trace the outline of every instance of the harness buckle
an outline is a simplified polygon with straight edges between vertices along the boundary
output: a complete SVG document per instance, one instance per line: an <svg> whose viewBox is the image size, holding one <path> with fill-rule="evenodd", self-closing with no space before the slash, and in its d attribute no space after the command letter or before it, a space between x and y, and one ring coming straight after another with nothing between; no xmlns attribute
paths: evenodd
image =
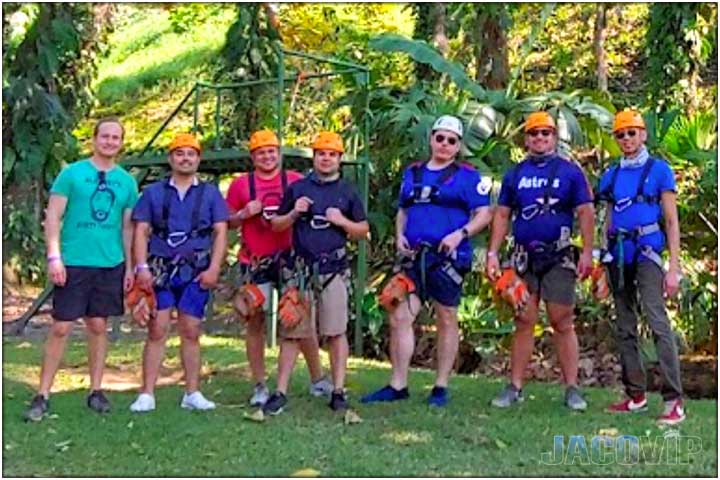
<svg viewBox="0 0 720 480"><path fill-rule="evenodd" d="M533 204L525 207L521 210L521 216L524 220L528 221L535 217L539 213L540 209L540 208L537 204Z"/></svg>
<svg viewBox="0 0 720 480"><path fill-rule="evenodd" d="M277 211L279 210L279 206L267 206L262 209L262 216L265 220L270 221L277 215Z"/></svg>
<svg viewBox="0 0 720 480"><path fill-rule="evenodd" d="M621 199L615 203L615 207L614 208L616 212L621 212L625 210L630 207L633 203L632 198L628 197L624 197L626 198Z"/></svg>
<svg viewBox="0 0 720 480"><path fill-rule="evenodd" d="M330 228L331 224L324 215L313 215L310 221L310 227L316 230L320 230Z"/></svg>
<svg viewBox="0 0 720 480"><path fill-rule="evenodd" d="M166 243L172 248L178 247L186 242L188 238L188 233L180 231L175 231L177 232L168 233L166 240ZM179 240L175 240L176 237Z"/></svg>

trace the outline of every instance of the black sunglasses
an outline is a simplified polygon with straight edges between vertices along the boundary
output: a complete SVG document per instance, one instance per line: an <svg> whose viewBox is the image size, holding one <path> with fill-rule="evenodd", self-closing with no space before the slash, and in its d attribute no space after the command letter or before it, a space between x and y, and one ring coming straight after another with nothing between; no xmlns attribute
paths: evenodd
<svg viewBox="0 0 720 480"><path fill-rule="evenodd" d="M637 132L637 131L633 129L629 129L631 130L623 131L615 133L615 138L620 140L624 139L626 134L627 134L627 136L631 138L636 136Z"/></svg>
<svg viewBox="0 0 720 480"><path fill-rule="evenodd" d="M446 136L442 134L436 134L434 138L437 143L442 143L446 140L447 140L449 145L453 146L457 144L458 140L457 138L453 137Z"/></svg>
<svg viewBox="0 0 720 480"><path fill-rule="evenodd" d="M533 129L535 130L530 130L528 133L529 136L534 137L541 135L545 137L548 137L552 135L552 130L546 129Z"/></svg>

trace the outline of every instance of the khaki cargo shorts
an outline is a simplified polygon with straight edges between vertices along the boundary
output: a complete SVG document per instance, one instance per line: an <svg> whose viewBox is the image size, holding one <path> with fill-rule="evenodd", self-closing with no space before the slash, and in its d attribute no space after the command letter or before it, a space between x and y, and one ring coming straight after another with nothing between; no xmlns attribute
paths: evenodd
<svg viewBox="0 0 720 480"><path fill-rule="evenodd" d="M320 283L324 284L330 277L334 275L330 282L319 295L315 292L311 295L312 303L312 313L309 319L288 330L280 324L278 328L280 336L287 339L300 339L312 337L316 332L321 336L338 336L346 333L348 321L348 287L350 275L349 270L335 274L320 275Z"/></svg>

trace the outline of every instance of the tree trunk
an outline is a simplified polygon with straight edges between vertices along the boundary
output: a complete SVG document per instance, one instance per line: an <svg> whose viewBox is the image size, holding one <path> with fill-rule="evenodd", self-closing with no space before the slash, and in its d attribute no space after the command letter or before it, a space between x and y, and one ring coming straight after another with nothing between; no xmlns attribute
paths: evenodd
<svg viewBox="0 0 720 480"><path fill-rule="evenodd" d="M433 8L434 25L433 32L433 43L443 56L447 56L449 49L449 42L446 33L446 5L443 3L434 3Z"/></svg>
<svg viewBox="0 0 720 480"><path fill-rule="evenodd" d="M598 89L603 92L608 92L608 72L607 57L604 44L607 36L607 4L603 3L598 3L595 24L593 44L597 64L596 69Z"/></svg>
<svg viewBox="0 0 720 480"><path fill-rule="evenodd" d="M488 89L505 89L509 80L509 67L506 29L504 24L507 14L503 5L489 4L477 5L477 18L475 24L475 45L476 81Z"/></svg>

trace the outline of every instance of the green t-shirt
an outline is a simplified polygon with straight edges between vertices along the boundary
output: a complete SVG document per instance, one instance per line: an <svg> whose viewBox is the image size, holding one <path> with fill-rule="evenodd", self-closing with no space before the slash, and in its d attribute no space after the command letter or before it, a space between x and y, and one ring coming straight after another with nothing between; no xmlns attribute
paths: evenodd
<svg viewBox="0 0 720 480"><path fill-rule="evenodd" d="M66 266L97 267L114 267L124 261L124 255L122 237L122 222L123 212L133 208L138 198L138 189L136 181L129 173L118 165L105 173L105 185L100 182L101 173L88 158L69 165L62 170L51 187L51 194L61 195L68 199L62 223L61 238L61 255Z"/></svg>

